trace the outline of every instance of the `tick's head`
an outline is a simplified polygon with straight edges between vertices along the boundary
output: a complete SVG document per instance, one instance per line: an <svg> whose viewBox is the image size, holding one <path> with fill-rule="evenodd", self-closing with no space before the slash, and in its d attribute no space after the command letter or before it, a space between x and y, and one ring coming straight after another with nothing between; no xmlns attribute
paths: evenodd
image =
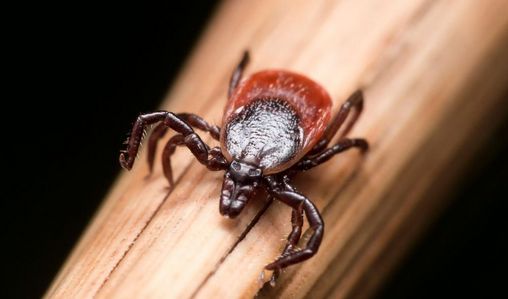
<svg viewBox="0 0 508 299"><path fill-rule="evenodd" d="M257 188L262 177L262 170L254 166L234 160L231 163L229 169L225 172L220 201L220 212L221 214L230 218L234 218L241 212L248 201L254 194L255 189Z"/></svg>

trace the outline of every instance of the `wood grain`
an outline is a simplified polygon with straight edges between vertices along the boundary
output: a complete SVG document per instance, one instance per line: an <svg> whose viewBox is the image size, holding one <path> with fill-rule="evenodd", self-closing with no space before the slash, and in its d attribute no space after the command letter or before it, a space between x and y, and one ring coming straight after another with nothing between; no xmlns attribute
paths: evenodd
<svg viewBox="0 0 508 299"><path fill-rule="evenodd" d="M225 1L218 10L161 107L176 112L193 112L218 125L225 104L228 79L243 50L249 48L253 58L246 73L269 68L282 68L304 73L323 85L333 95L335 111L349 94L361 86L365 92L365 111L349 136L366 137L372 147L364 158L354 151L345 153L326 164L299 177L296 182L299 190L309 196L322 212L326 225L324 241L318 254L308 262L288 268L273 287L262 287L263 266L278 257L290 228L290 208L275 201L259 219L255 218L267 202L261 197L252 202L237 220L223 219L218 212L218 198L222 174L209 172L192 158L187 150L178 150L173 160L176 187L169 191L158 162L154 174L148 178L143 154L131 173L123 173L46 294L46 298L248 298L256 295L260 298L369 298L418 236L446 205L446 197L470 161L503 116L507 103L502 102L508 74L508 2L503 0L473 1L418 0L410 1L305 1L264 0L260 1ZM206 142L217 144L206 135Z"/></svg>

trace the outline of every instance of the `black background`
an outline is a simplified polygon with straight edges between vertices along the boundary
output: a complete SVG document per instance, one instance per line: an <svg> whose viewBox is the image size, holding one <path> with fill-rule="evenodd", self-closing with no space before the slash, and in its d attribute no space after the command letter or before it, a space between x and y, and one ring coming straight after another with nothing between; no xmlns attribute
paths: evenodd
<svg viewBox="0 0 508 299"><path fill-rule="evenodd" d="M137 113L155 109L187 56L215 8L213 1L190 0L177 4L98 4L73 2L72 6L46 3L13 8L3 39L5 72L9 78L4 82L2 110L4 173L9 179L3 181L7 191L2 199L2 218L5 235L3 245L7 250L4 270L9 284L0 291L1 298L37 298L43 294L85 227L120 169L117 161L119 148ZM507 239L507 164L508 118L472 165L454 194L451 206L432 226L428 233L415 247L380 293L379 298L479 297L494 298L506 293Z"/></svg>

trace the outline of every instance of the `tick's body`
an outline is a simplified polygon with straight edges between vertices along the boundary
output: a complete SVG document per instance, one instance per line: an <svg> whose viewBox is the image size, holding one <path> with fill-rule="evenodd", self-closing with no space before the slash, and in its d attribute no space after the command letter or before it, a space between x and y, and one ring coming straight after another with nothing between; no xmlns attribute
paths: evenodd
<svg viewBox="0 0 508 299"><path fill-rule="evenodd" d="M233 159L260 166L264 174L277 173L289 168L311 149L319 139L330 119L330 112L332 103L326 91L314 82L303 76L291 72L274 70L258 72L243 82L234 90L226 107L222 124L227 124L221 135L222 150L228 161Z"/></svg>
<svg viewBox="0 0 508 299"><path fill-rule="evenodd" d="M224 178L220 200L220 214L233 218L238 215L257 189L265 189L269 195L293 207L292 220L293 229L288 238L288 243L281 256L274 262L265 267L275 271L310 258L317 252L323 236L324 224L317 209L309 199L295 190L290 184L290 179L298 172L312 168L326 161L336 154L355 146L365 151L368 146L365 140L343 138L356 120L362 109L363 100L361 92L356 92L344 103L336 116L330 121L330 115L332 103L327 92L315 82L301 75L281 70L270 70L256 73L240 83L241 77L248 60L246 53L234 72L230 82L228 100L222 122L222 130L218 127L209 124L197 115L183 113L179 115L164 111L145 114L138 117L127 144L127 149L120 154L120 164L127 169L131 168L145 129L148 124L160 123L154 129L150 137L148 149L148 159L151 170L157 142L169 127L178 133L169 140L163 151L163 170L171 186L173 182L170 159L176 146L187 146L199 161L211 170L225 170ZM300 239L304 213L306 215L313 233L304 249L297 251L295 247ZM221 147L209 148L194 131L192 127L209 132L213 138L220 141ZM344 122L352 108L355 113L334 146L328 147L330 141Z"/></svg>

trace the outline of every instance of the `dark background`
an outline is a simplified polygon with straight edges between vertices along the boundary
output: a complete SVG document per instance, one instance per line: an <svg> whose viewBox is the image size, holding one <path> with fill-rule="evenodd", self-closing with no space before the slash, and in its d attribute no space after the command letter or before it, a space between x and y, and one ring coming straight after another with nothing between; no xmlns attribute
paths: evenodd
<svg viewBox="0 0 508 299"><path fill-rule="evenodd" d="M188 0L184 3L107 5L87 3L28 5L14 9L3 38L4 60L8 65L4 70L10 79L4 81L2 119L5 181L6 197L1 200L2 219L6 234L3 247L7 249L6 262L2 268L7 278L7 288L2 288L0 298L36 298L42 295L86 226L120 169L117 162L118 152L134 118L139 112L155 110L215 8L213 1ZM503 293L506 298L507 241L508 231L507 218L508 136L508 118L464 176L449 208L432 226L380 293L379 298L410 298L459 297L498 298Z"/></svg>

